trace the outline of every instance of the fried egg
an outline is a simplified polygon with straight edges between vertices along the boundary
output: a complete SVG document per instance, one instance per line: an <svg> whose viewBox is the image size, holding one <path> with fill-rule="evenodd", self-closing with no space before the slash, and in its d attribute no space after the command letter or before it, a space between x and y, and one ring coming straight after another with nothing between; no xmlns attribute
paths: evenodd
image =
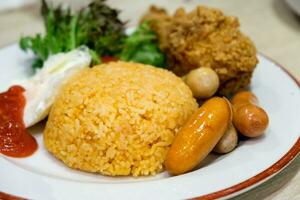
<svg viewBox="0 0 300 200"><path fill-rule="evenodd" d="M79 48L69 52L65 53L60 53L49 57L40 70L31 78L26 80L19 84L25 89L24 95L26 99L26 104L24 110L24 114L23 119L26 127L29 127L39 122L45 118L49 113L51 107L57 95L59 89L62 84L72 75L80 70L89 66L91 62L91 57L88 48L84 47L79 47Z"/></svg>

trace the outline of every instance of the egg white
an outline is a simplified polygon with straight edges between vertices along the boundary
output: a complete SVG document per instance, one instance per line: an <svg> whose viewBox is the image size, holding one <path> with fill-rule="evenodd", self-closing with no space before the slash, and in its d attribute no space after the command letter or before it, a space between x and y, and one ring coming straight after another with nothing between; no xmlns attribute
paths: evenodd
<svg viewBox="0 0 300 200"><path fill-rule="evenodd" d="M59 89L62 84L72 75L80 70L89 66L91 62L91 57L86 47L82 47L66 53L60 53L49 57L49 59L44 63L43 68L36 73L33 77L20 83L25 90L24 95L26 99L26 106L25 104L23 119L26 127L29 127L39 122L45 118L49 113L51 107L57 95Z"/></svg>

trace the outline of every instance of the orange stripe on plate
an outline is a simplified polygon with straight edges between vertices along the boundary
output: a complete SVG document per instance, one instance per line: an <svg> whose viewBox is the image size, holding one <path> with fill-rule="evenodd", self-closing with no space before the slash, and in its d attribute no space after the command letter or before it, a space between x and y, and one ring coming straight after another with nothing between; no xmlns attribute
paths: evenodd
<svg viewBox="0 0 300 200"><path fill-rule="evenodd" d="M300 136L293 146L281 159L271 166L262 172L251 178L245 181L225 189L205 195L198 197L192 199L201 200L210 200L224 197L234 193L251 186L261 181L274 174L285 167L285 166L295 158L300 151ZM285 68L283 66L267 56L260 53L258 53L262 56L266 58L272 62L277 66L283 70L297 85L300 89L300 84L299 80L295 77Z"/></svg>
<svg viewBox="0 0 300 200"><path fill-rule="evenodd" d="M261 181L274 174L285 167L290 162L295 158L300 151L300 136L298 139L291 149L278 161L270 167L265 170L264 171L245 181L228 188L215 192L205 195L193 198L195 200L210 200L219 198L224 197L244 189L253 185ZM300 89L300 82L286 69L281 65L267 56L263 55L264 54L258 53L269 60L284 71L297 85ZM18 197L1 192L0 193L0 200L26 200L26 199Z"/></svg>
<svg viewBox="0 0 300 200"><path fill-rule="evenodd" d="M18 197L11 195L1 192L0 193L0 200L26 200L26 199Z"/></svg>
<svg viewBox="0 0 300 200"><path fill-rule="evenodd" d="M251 186L257 183L274 174L283 168L291 161L295 158L300 151L300 136L297 141L289 151L278 161L270 167L262 172L251 178L245 181L228 188L215 192L205 195L198 197L192 199L196 200L211 200L227 196L234 193Z"/></svg>

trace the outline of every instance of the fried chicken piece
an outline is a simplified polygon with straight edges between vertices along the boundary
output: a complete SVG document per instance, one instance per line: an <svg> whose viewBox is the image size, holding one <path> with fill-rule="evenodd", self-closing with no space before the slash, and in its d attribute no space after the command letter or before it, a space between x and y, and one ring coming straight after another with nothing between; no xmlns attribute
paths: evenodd
<svg viewBox="0 0 300 200"><path fill-rule="evenodd" d="M184 75L193 69L201 67L208 67L214 69L218 74L220 81L219 94L226 95L232 94L241 88L248 86L251 80L252 73L258 61L256 55L256 48L250 39L239 31L240 24L236 17L229 16L225 16L220 10L203 6L199 6L188 14L180 7L173 16L169 16L165 10L152 6L142 19L149 21L152 28L157 34L159 38L161 50L166 53L168 62L168 67L176 74L180 76Z"/></svg>
<svg viewBox="0 0 300 200"><path fill-rule="evenodd" d="M149 10L141 19L141 24L143 21L147 21L150 23L151 27L156 33L158 35L160 44L160 50L167 49L169 45L168 39L168 35L170 31L171 27L170 26L172 21L172 17L168 15L165 9L156 7L156 6L151 5L153 6L150 6Z"/></svg>

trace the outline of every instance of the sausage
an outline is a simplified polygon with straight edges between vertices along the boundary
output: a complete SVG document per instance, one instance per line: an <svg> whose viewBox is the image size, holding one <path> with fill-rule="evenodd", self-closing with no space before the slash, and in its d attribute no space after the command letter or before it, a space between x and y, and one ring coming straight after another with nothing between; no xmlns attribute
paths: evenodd
<svg viewBox="0 0 300 200"><path fill-rule="evenodd" d="M231 101L233 106L233 123L237 130L242 134L248 137L256 137L262 135L268 126L269 120L268 116L264 109L261 108L258 104L258 100L256 96L252 93L248 91L244 91L236 94Z"/></svg>
<svg viewBox="0 0 300 200"><path fill-rule="evenodd" d="M212 151L214 147L223 135L227 129L232 119L232 115L231 106L229 102L226 98L214 97L205 102L189 119L175 137L173 142L167 154L166 159L164 164L166 169L170 174L175 175L181 174L187 172L191 170L197 165Z"/></svg>

